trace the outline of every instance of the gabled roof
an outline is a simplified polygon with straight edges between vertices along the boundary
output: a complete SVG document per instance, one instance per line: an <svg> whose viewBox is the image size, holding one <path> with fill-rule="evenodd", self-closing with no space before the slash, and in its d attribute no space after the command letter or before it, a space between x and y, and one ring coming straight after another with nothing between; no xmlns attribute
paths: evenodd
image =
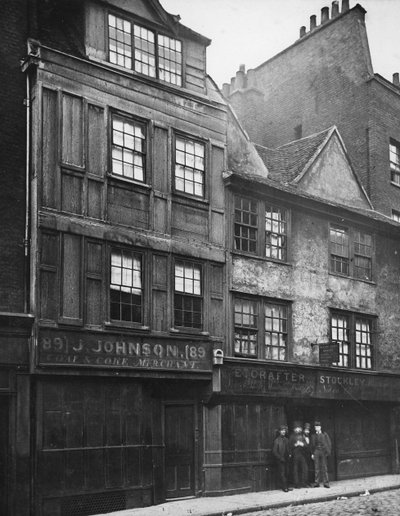
<svg viewBox="0 0 400 516"><path fill-rule="evenodd" d="M276 149L270 149L257 144L255 146L260 156L266 165L270 173L269 178L279 182L289 184L296 180L304 171L307 165L315 159L335 129L335 126L321 132L286 144Z"/></svg>

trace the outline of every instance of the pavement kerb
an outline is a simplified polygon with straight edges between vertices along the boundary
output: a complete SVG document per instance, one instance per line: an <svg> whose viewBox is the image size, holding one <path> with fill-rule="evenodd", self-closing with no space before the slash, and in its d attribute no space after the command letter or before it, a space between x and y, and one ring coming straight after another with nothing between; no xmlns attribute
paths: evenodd
<svg viewBox="0 0 400 516"><path fill-rule="evenodd" d="M264 505L250 506L245 508L235 509L226 509L223 511L219 510L218 512L207 513L207 516L225 516L228 514L237 515L246 514L252 512L264 511L274 509L276 509L293 506L298 506L329 501L333 501L343 496L337 493L335 494L322 496L317 498L305 498L301 500L287 501L275 502ZM386 491L399 489L399 486L393 485L368 489L369 494ZM356 497L361 495L364 491L356 490L358 491L346 492L344 496L347 498Z"/></svg>

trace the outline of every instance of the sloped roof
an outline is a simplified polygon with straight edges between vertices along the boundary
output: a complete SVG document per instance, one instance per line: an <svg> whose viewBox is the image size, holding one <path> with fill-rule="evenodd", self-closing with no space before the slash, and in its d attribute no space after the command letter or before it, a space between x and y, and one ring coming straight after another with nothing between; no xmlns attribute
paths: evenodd
<svg viewBox="0 0 400 516"><path fill-rule="evenodd" d="M257 144L255 146L260 156L270 172L269 178L273 180L284 183L291 183L299 177L303 172L308 163L313 160L323 147L331 135L336 129L334 126L319 133L314 134L304 138L290 142L275 149L270 149Z"/></svg>

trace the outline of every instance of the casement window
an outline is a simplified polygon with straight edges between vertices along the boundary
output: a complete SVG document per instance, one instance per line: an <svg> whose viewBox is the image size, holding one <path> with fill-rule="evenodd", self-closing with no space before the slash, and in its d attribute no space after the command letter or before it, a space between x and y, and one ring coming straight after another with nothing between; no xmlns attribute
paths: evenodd
<svg viewBox="0 0 400 516"><path fill-rule="evenodd" d="M330 231L330 271L345 276L351 276L357 279L368 280L372 280L372 235L361 231L337 226L331 224Z"/></svg>
<svg viewBox="0 0 400 516"><path fill-rule="evenodd" d="M142 255L128 250L113 248L111 252L110 299L110 319L117 321L124 321L138 323L142 323L143 319L143 292L142 269Z"/></svg>
<svg viewBox="0 0 400 516"><path fill-rule="evenodd" d="M373 345L372 340L374 319L356 314L331 313L331 340L338 344L339 356L338 366L343 367L365 369L373 369Z"/></svg>
<svg viewBox="0 0 400 516"><path fill-rule="evenodd" d="M288 325L289 307L287 303L249 298L236 296L234 300L234 352L235 356L282 361L288 360Z"/></svg>
<svg viewBox="0 0 400 516"><path fill-rule="evenodd" d="M235 250L241 251L254 254L259 254L267 258L282 261L287 261L288 228L289 212L287 209L268 202L264 203L251 199L239 196L235 196L234 213L234 246Z"/></svg>
<svg viewBox="0 0 400 516"><path fill-rule="evenodd" d="M118 115L113 115L112 118L111 169L113 175L118 176L137 181L144 182L145 178L146 152L146 125L137 121Z"/></svg>
<svg viewBox="0 0 400 516"><path fill-rule="evenodd" d="M202 274L202 265L188 261L180 260L175 260L174 267L174 326L178 328L197 329L202 329L203 323L203 297Z"/></svg>
<svg viewBox="0 0 400 516"><path fill-rule="evenodd" d="M400 212L396 210L392 210L392 219L397 222L400 222Z"/></svg>
<svg viewBox="0 0 400 516"><path fill-rule="evenodd" d="M108 54L110 63L116 64L127 69L132 69L137 72L178 86L182 86L182 45L180 41L161 34L125 19L109 13L108 18Z"/></svg>
<svg viewBox="0 0 400 516"><path fill-rule="evenodd" d="M205 147L204 143L178 135L175 138L175 166L174 181L175 191L191 195L196 197L203 198L205 193Z"/></svg>
<svg viewBox="0 0 400 516"><path fill-rule="evenodd" d="M390 140L389 149L390 168L391 180L394 183L400 185L400 143L394 140Z"/></svg>

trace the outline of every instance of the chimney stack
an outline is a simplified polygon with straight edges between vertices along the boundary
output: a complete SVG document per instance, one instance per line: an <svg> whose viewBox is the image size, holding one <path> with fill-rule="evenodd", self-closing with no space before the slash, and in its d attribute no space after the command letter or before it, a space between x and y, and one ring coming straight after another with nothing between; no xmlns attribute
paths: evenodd
<svg viewBox="0 0 400 516"><path fill-rule="evenodd" d="M329 21L329 7L323 7L321 10L321 24L323 24Z"/></svg>
<svg viewBox="0 0 400 516"><path fill-rule="evenodd" d="M331 13L331 17L333 18L339 15L339 2L338 0L334 0L332 3Z"/></svg>
<svg viewBox="0 0 400 516"><path fill-rule="evenodd" d="M247 72L247 86L248 88L253 87L255 87L255 80L256 78L254 69L249 69Z"/></svg>
<svg viewBox="0 0 400 516"><path fill-rule="evenodd" d="M300 38L304 37L306 33L306 27L304 26L303 25L300 29Z"/></svg>
<svg viewBox="0 0 400 516"><path fill-rule="evenodd" d="M316 15L312 15L311 17L310 15L310 31L311 31L316 28Z"/></svg>
<svg viewBox="0 0 400 516"><path fill-rule="evenodd" d="M394 73L393 76L393 84L396 86L400 86L399 75L399 73Z"/></svg>
<svg viewBox="0 0 400 516"><path fill-rule="evenodd" d="M239 67L239 69L236 73L235 85L235 89L242 89L244 88L245 74L245 66L246 65L242 64Z"/></svg>
<svg viewBox="0 0 400 516"><path fill-rule="evenodd" d="M229 98L228 97L230 94L230 84L228 83L224 83L222 86L222 92L225 98Z"/></svg>
<svg viewBox="0 0 400 516"><path fill-rule="evenodd" d="M343 13L349 10L349 0L342 0L342 13Z"/></svg>

